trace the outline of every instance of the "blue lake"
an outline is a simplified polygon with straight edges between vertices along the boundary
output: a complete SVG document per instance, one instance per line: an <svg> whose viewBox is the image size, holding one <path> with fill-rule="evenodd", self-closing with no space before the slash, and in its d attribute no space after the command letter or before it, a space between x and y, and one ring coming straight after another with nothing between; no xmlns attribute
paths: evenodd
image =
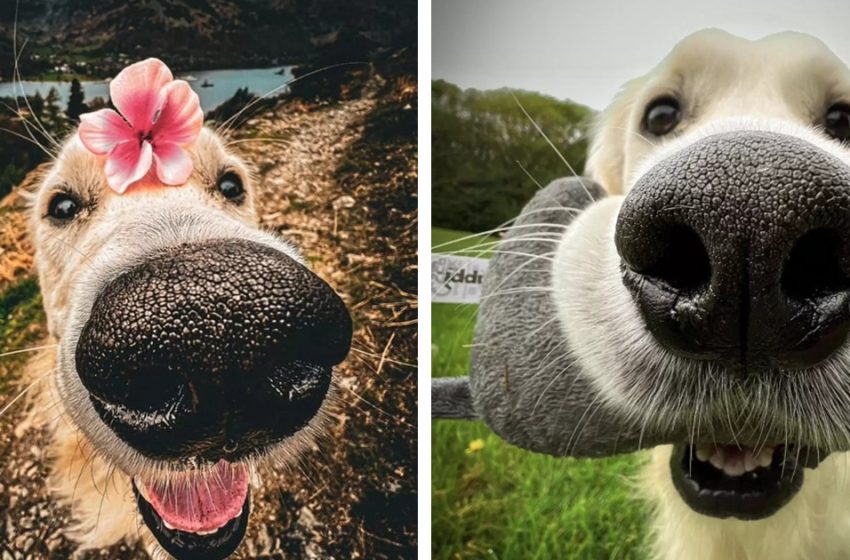
<svg viewBox="0 0 850 560"><path fill-rule="evenodd" d="M293 79L292 66L255 69L234 69L199 71L187 72L174 77L187 80L193 90L198 93L203 111L210 111L233 96L237 89L247 87L252 93L263 95L276 88L281 88L273 94L285 93L286 89L285 85ZM56 88L61 98L61 105L63 109L67 104L70 88L70 81L24 81L19 83L5 82L0 83L0 97L11 97L21 95L22 91L27 95L33 95L39 91L45 97L51 88ZM108 81L84 81L82 84L86 101L96 97L109 98ZM205 82L211 85L208 87L201 87Z"/></svg>

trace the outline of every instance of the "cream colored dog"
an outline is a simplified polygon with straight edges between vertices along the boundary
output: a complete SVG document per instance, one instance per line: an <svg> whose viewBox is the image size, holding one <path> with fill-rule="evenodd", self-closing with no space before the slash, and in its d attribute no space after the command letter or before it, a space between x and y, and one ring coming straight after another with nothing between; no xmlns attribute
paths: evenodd
<svg viewBox="0 0 850 560"><path fill-rule="evenodd" d="M50 490L71 508L75 523L68 531L83 550L141 539L152 556L186 558L222 558L238 547L249 521L250 485L259 485L263 468L286 468L321 430L332 366L346 353L352 324L334 291L309 272L295 248L274 235L258 230L251 173L214 132L205 128L190 149L195 171L185 185L173 187L137 185L122 196L105 187L103 159L90 153L73 134L39 182L32 199L31 230L50 337L58 346L29 365L38 419L52 431Z"/></svg>
<svg viewBox="0 0 850 560"><path fill-rule="evenodd" d="M565 334L581 366L611 405L644 425L688 426L691 442L654 449L640 481L654 512L654 554L661 559L850 559L850 455L830 449L847 449L850 402L850 349L847 343L848 244L846 190L850 190L850 71L820 40L790 31L752 42L712 29L686 37L653 71L628 83L599 120L586 172L612 194L579 215L559 244L555 265L555 294Z"/></svg>

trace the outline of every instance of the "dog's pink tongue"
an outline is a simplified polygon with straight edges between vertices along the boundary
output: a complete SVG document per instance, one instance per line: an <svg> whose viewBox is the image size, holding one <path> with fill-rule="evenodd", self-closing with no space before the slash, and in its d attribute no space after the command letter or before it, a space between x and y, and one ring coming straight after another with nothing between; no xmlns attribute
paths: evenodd
<svg viewBox="0 0 850 560"><path fill-rule="evenodd" d="M242 465L228 463L222 460L212 470L202 473L192 473L183 478L172 480L168 483L162 482L144 483L148 501L162 519L175 529L188 532L203 533L217 530L239 514L246 500L248 489L248 470Z"/></svg>

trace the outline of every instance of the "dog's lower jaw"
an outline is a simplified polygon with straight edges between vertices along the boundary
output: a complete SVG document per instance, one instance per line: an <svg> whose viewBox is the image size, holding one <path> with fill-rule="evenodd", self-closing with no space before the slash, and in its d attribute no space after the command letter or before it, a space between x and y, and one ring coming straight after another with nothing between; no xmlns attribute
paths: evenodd
<svg viewBox="0 0 850 560"><path fill-rule="evenodd" d="M775 560L797 560L806 558L832 560L850 558L850 453L834 453L814 469L808 469L801 489L791 501L771 517L755 521L711 518L694 512L681 498L672 481L670 469L672 446L660 446L651 451L649 459L642 472L639 486L652 511L652 555L659 560L687 559L692 560L760 560L768 558Z"/></svg>
<svg viewBox="0 0 850 560"><path fill-rule="evenodd" d="M133 490L131 477L121 471L98 455L85 435L72 426L68 417L57 421L55 425L50 427L53 433L51 448L52 462L50 480L50 491L59 502L71 510L72 525L66 530L66 536L76 543L79 551L105 548L122 542L131 546L139 543L151 559L171 559L142 520Z"/></svg>

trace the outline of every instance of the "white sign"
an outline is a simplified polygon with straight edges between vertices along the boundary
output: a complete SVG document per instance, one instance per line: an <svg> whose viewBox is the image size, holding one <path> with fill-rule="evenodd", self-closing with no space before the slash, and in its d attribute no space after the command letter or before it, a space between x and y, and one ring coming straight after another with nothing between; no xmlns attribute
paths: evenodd
<svg viewBox="0 0 850 560"><path fill-rule="evenodd" d="M447 255L436 253L431 256L431 290L432 302L441 303L456 303L477 304L480 300L483 280L488 268L488 260L484 259L457 255Z"/></svg>

